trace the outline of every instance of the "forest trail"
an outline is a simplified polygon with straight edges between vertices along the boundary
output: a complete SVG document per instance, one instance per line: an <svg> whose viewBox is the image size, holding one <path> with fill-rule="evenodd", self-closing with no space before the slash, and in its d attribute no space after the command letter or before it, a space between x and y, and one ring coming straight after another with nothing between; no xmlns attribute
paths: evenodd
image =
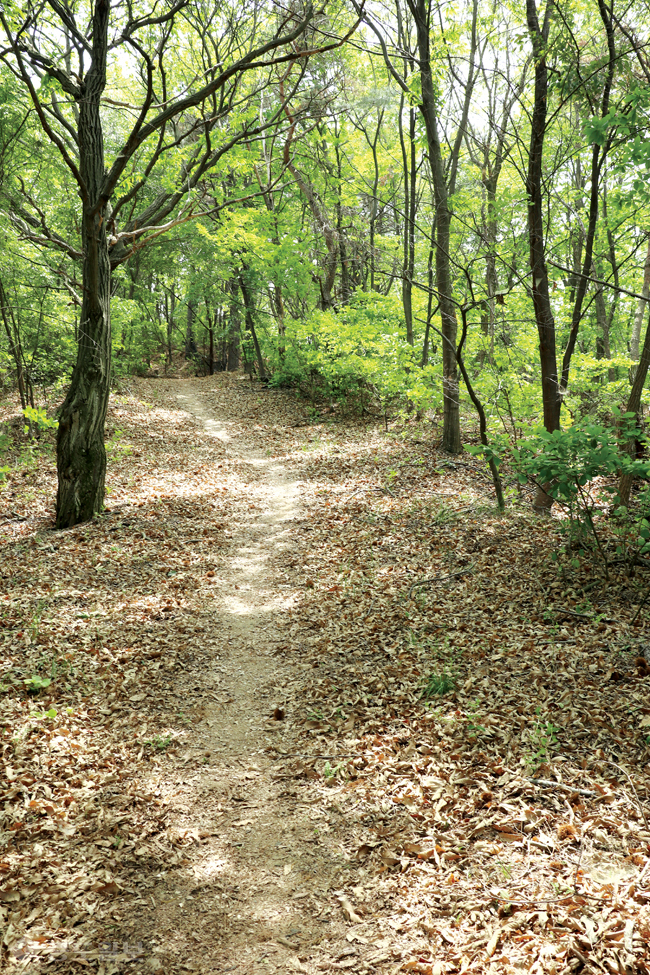
<svg viewBox="0 0 650 975"><path fill-rule="evenodd" d="M194 971L249 971L260 965L263 972L288 962L291 969L306 971L296 954L311 954L323 935L314 915L323 909L313 896L326 891L311 883L313 827L307 806L295 807L278 763L267 756L269 742L286 754L300 748L296 736L282 734L296 668L274 653L286 640L282 611L294 600L281 576L281 564L291 551L293 525L299 513L299 490L282 463L228 432L228 425L219 421L200 394L178 393L181 406L202 423L206 434L225 443L227 452L257 473L255 505L231 540L229 562L220 575L219 592L215 599L214 628L223 637L224 653L215 658L215 676L222 681L225 698L207 720L207 733L199 725L200 747L220 757L205 775L184 790L179 829L200 831L213 819L219 826L195 860L185 888L162 886L157 896L170 905L156 922L165 930L174 932L174 954ZM180 898L185 903L178 914L169 902Z"/></svg>
<svg viewBox="0 0 650 975"><path fill-rule="evenodd" d="M51 452L20 452L1 494L0 643L1 806L0 811L0 937L3 969L12 975L112 975L322 972L497 975L569 975L578 969L650 974L649 679L633 662L649 643L648 620L637 612L648 583L617 571L604 586L596 559L560 574L552 558L554 528L521 505L497 513L482 462L438 453L431 429L407 423L391 429L322 416L290 393L263 389L241 376L223 375L201 379L128 379L112 399L108 421L108 506L101 518L67 531L52 532L55 479ZM17 404L7 403L0 414L12 422Z"/></svg>
<svg viewBox="0 0 650 975"><path fill-rule="evenodd" d="M89 964L101 975L125 971L172 973L320 971L325 964L358 955L347 939L345 917L333 892L351 879L337 826L342 814L329 798L340 784L334 776L325 782L312 766L337 766L337 745L301 770L305 738L299 688L312 664L290 650L288 631L302 576L296 529L303 520L295 454L313 438L300 408L271 392L262 395L243 378L224 376L208 380L130 381L124 395L116 395L109 417L110 498L105 517L49 540L48 512L10 524L4 541L20 550L24 536L45 561L37 561L37 578L12 576L17 621L41 614L21 663L30 670L69 667L68 679L35 710L28 695L14 705L12 725L28 738L35 718L57 726L57 761L41 757L41 746L16 749L7 773L11 781L46 779L50 795L65 785L68 823L49 840L0 861L12 891L35 875L25 851L47 851L39 875L53 893L10 913L5 939L8 971L68 973ZM44 499L52 483L44 469ZM61 710L66 693L74 706Z"/></svg>
<svg viewBox="0 0 650 975"><path fill-rule="evenodd" d="M290 722L295 687L305 666L276 652L286 644L286 613L296 598L283 570L291 557L295 523L300 517L300 488L275 452L249 441L249 434L237 420L221 418L200 387L188 393L188 381L167 384L167 394L176 395L181 408L197 420L206 438L225 444L223 463L233 462L240 468L244 510L232 534L204 623L219 648L205 670L184 676L187 687L218 686L202 718L188 729L187 748L211 757L203 773L188 780L182 769L168 771L167 790L174 786L175 800L170 804L171 828L184 836L197 836L203 841L183 869L148 888L156 909L147 928L140 924L138 937L155 950L145 957L150 970L168 972L175 963L183 970L208 973L228 972L317 971L331 953L318 948L326 930L346 957L345 926L333 924L327 899L342 864L335 833L329 840L330 856L314 851L321 815L312 808L319 796L302 796L299 803L281 763L300 755L300 736Z"/></svg>

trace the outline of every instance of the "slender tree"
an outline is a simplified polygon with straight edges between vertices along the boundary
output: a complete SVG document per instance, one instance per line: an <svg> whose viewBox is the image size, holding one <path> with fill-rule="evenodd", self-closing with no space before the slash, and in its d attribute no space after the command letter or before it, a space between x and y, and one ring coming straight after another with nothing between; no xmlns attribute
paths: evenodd
<svg viewBox="0 0 650 975"><path fill-rule="evenodd" d="M458 370L456 357L457 327L456 305L453 295L453 266L451 252L451 232L452 210L450 200L455 191L459 163L476 77L476 64L478 0L472 0L471 9L470 45L466 78L461 78L455 70L449 53L450 80L462 90L461 108L454 138L449 140L448 154L443 151L444 140L449 135L441 129L440 101L434 79L432 49L432 15L439 12L439 6L430 0L404 0L413 23L420 79L419 111L424 122L435 209L434 242L436 290L442 326L443 390L443 449L453 454L462 450L460 422ZM410 101L413 94L396 64L406 56L397 43L391 56L382 29L374 18L367 14L365 20L377 38L389 72ZM399 13L398 24L402 23L401 0L395 0Z"/></svg>

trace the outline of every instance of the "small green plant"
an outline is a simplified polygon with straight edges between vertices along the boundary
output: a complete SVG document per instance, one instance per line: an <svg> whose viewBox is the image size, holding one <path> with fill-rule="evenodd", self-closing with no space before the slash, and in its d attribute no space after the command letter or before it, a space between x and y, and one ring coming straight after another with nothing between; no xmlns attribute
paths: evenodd
<svg viewBox="0 0 650 975"><path fill-rule="evenodd" d="M29 678L24 680L24 684L28 692L32 693L36 693L50 686L53 679L34 674Z"/></svg>
<svg viewBox="0 0 650 975"><path fill-rule="evenodd" d="M471 737L477 736L486 732L486 727L479 722L480 715L479 711L480 707L480 702L477 697L470 705L467 712L467 728Z"/></svg>
<svg viewBox="0 0 650 975"><path fill-rule="evenodd" d="M35 431L39 433L49 430L54 430L58 428L58 420L47 417L46 409L40 407L36 408L29 406L22 411L27 422L24 427L24 433L33 436Z"/></svg>
<svg viewBox="0 0 650 975"><path fill-rule="evenodd" d="M132 453L132 448L128 445L122 444L121 441L124 436L124 430L120 429L116 429L113 433L107 440L105 445L108 456L117 457L126 457Z"/></svg>
<svg viewBox="0 0 650 975"><path fill-rule="evenodd" d="M444 503L431 514L430 521L432 525L440 527L454 523L458 517L457 512L447 504Z"/></svg>
<svg viewBox="0 0 650 975"><path fill-rule="evenodd" d="M447 638L443 643L432 643L426 639L422 642L422 646L435 661L435 665L424 679L421 695L421 699L428 700L438 696L442 696L454 690L457 682L457 663L454 651ZM411 633L408 638L412 646L419 642Z"/></svg>
<svg viewBox="0 0 650 975"><path fill-rule="evenodd" d="M342 763L332 766L328 760L323 768L323 775L326 781L332 783L337 777L343 773L344 767Z"/></svg>
<svg viewBox="0 0 650 975"><path fill-rule="evenodd" d="M31 642L36 645L39 636L41 619L47 604L46 600L43 599L38 601L36 609L33 614L28 626Z"/></svg>
<svg viewBox="0 0 650 975"><path fill-rule="evenodd" d="M496 865L502 875L504 879L509 880L512 876L512 867L504 863L497 861Z"/></svg>
<svg viewBox="0 0 650 975"><path fill-rule="evenodd" d="M543 614L543 618L551 638L553 639L559 634L560 626L553 610L549 608L545 608Z"/></svg>
<svg viewBox="0 0 650 975"><path fill-rule="evenodd" d="M6 433L0 432L0 457L7 452L11 444L11 437ZM0 466L0 485L10 471L10 467L8 465Z"/></svg>
<svg viewBox="0 0 650 975"><path fill-rule="evenodd" d="M156 751L163 751L171 745L172 741L171 735L166 736L157 736L154 738L146 741L143 743Z"/></svg>
<svg viewBox="0 0 650 975"><path fill-rule="evenodd" d="M68 676L74 673L74 668L70 661L63 657L59 657L51 655L44 655L36 662L36 670L47 673L52 681L61 676Z"/></svg>
<svg viewBox="0 0 650 975"><path fill-rule="evenodd" d="M43 719L47 718L52 719L56 718L58 713L57 709L53 707L44 712L35 712L30 716L36 719ZM71 709L65 709L70 713Z"/></svg>
<svg viewBox="0 0 650 975"><path fill-rule="evenodd" d="M442 696L455 689L456 683L454 677L449 673L444 671L441 673L433 673L428 676L424 685L422 693L422 699L428 700L436 696Z"/></svg>
<svg viewBox="0 0 650 975"><path fill-rule="evenodd" d="M558 744L557 735L559 730L551 721L541 719L541 706L536 709L537 720L528 733L531 749L525 757L526 763L530 768L534 775L541 766L547 763Z"/></svg>

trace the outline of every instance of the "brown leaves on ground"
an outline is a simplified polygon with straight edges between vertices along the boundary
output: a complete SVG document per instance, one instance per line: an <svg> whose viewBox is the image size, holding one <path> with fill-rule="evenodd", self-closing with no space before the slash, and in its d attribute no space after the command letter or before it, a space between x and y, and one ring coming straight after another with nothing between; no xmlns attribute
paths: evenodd
<svg viewBox="0 0 650 975"><path fill-rule="evenodd" d="M267 748L285 780L295 780L301 800L327 808L348 872L329 904L348 926L346 947L332 954L315 944L286 963L296 971L516 972L650 972L649 685L648 669L636 666L648 639L646 610L631 623L648 584L643 571L632 581L622 573L605 584L596 558L562 573L551 559L556 528L517 505L501 516L492 507L489 478L479 462L448 458L434 448L432 431L409 426L382 431L330 421L308 425L305 409L287 394L261 390L227 377L182 383L135 381L111 403L108 511L94 524L52 533L52 457L36 453L2 488L1 674L4 778L0 822L0 912L7 965L52 963L49 971L137 968L139 918L147 915L151 870L189 863L204 836L178 830L164 785L166 769L200 767L211 760L198 747L194 727L210 707L227 705L229 678L202 680L223 639L208 626L211 599L229 580L229 540L258 502L259 469L228 451L228 431L245 420L250 440L300 478L302 515L284 564L286 586L297 591L277 654L308 667L293 696L263 717L300 735L300 754ZM221 424L208 437L178 404L175 391L182 386L207 400ZM102 950L118 931L124 957Z"/></svg>

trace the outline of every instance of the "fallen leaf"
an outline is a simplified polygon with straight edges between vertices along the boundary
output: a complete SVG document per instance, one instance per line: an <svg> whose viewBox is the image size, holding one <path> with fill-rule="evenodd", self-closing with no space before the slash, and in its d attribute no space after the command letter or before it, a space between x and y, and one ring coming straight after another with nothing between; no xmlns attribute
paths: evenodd
<svg viewBox="0 0 650 975"><path fill-rule="evenodd" d="M346 915L349 921L353 923L362 923L362 918L355 912L353 907L346 895L337 895L340 904L343 911Z"/></svg>

